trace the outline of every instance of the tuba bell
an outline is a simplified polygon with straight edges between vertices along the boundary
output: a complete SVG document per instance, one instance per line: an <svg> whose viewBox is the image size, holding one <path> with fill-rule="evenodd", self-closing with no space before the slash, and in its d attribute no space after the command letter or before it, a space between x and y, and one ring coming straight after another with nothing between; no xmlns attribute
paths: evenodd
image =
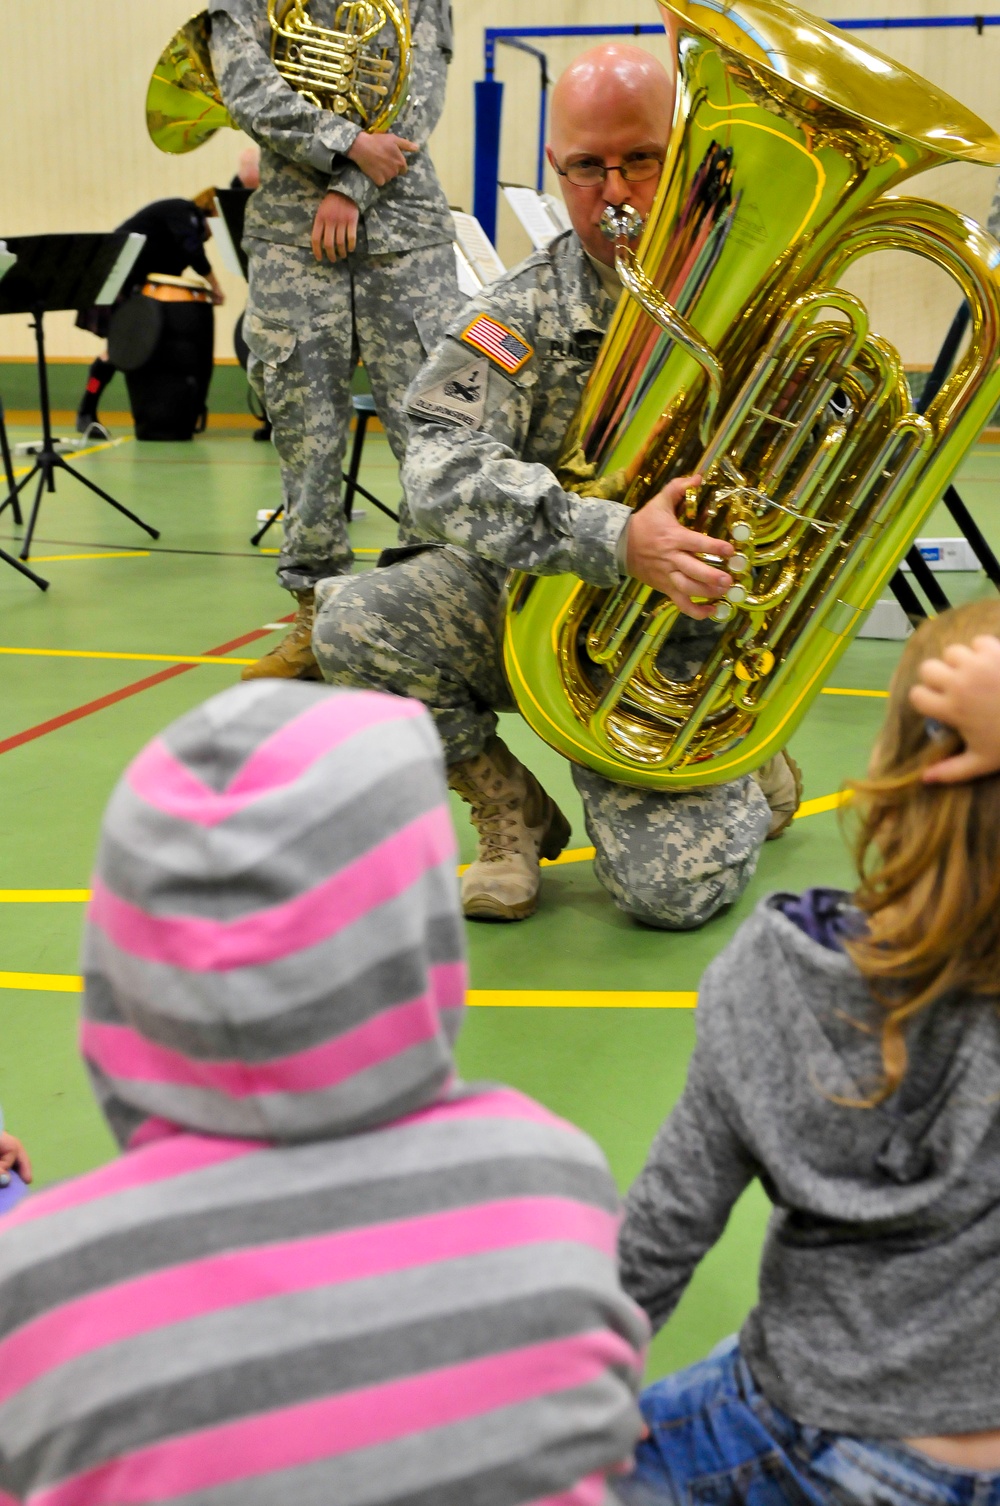
<svg viewBox="0 0 1000 1506"><path fill-rule="evenodd" d="M691 528L733 542L732 585L708 633L694 628L668 599L631 578L610 591L567 577L511 576L503 633L506 672L521 713L537 733L565 756L619 782L667 791L731 780L758 767L786 743L1000 399L1000 244L971 220L940 204L885 194L919 171L954 160L1000 165L1000 140L988 126L923 79L782 0L657 0L677 49L678 93L673 131L658 193L637 250L631 250L632 210L608 215L623 293L565 442L560 464L566 488L618 499L637 509L675 475L701 475L678 516ZM910 252L949 272L972 314L969 349L924 413L916 412L898 352L870 328L865 306L837 283L855 260L883 249Z"/></svg>
<svg viewBox="0 0 1000 1506"><path fill-rule="evenodd" d="M412 46L407 0L342 0L335 10L333 29L315 24L305 0L267 0L271 57L278 72L293 89L319 108L352 120L371 133L387 130L406 103ZM147 93L146 116L150 138L162 151L178 154L194 150L223 127L237 128L222 100L210 58L210 18L207 11L197 14L175 33L157 62Z"/></svg>

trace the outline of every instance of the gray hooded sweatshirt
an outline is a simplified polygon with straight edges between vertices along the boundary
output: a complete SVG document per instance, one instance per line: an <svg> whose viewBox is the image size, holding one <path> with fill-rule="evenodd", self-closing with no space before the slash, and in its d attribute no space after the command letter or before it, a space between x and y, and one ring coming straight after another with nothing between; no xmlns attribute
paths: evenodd
<svg viewBox="0 0 1000 1506"><path fill-rule="evenodd" d="M1000 1026L994 1000L945 997L917 1018L908 1035L909 1069L898 1093L878 1107L856 1109L834 1100L869 1097L881 1077L879 1039L883 1013L844 951L813 938L782 911L790 895L766 899L706 971L699 995L696 1046L683 1096L655 1139L646 1165L629 1194L620 1245L624 1286L660 1327L674 1309L696 1265L723 1232L731 1207L752 1178L758 1177L774 1205L760 1267L758 1302L742 1327L740 1346L758 1384L773 1403L799 1422L846 1433L893 1438L984 1430L1000 1427Z"/></svg>
<svg viewBox="0 0 1000 1506"><path fill-rule="evenodd" d="M118 1161L25 1201L0 1229L0 1506L119 1506L175 1502L190 1506L501 1506L555 1499L567 1506L600 1506L606 1471L629 1453L639 1425L635 1404L647 1324L617 1286L617 1192L595 1144L513 1089L460 1081L451 1052L464 1009L464 936L440 743L425 709L404 698L267 679L233 687L178 720L130 764L106 811L87 925L82 1048L98 1098L124 1149Z"/></svg>

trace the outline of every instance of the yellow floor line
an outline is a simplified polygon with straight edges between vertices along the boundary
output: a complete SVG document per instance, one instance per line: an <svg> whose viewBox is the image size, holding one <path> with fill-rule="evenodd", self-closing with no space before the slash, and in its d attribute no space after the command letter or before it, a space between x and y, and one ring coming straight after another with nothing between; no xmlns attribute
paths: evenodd
<svg viewBox="0 0 1000 1506"><path fill-rule="evenodd" d="M569 990L473 990L467 992L467 1001L471 1007L566 1008L694 1009L697 998L696 991L617 991Z"/></svg>
<svg viewBox="0 0 1000 1506"><path fill-rule="evenodd" d="M63 458L70 461L97 453L118 446L132 442L133 436L124 436L87 447L66 452ZM29 473L33 469L32 464L13 469L13 474L16 479Z"/></svg>
<svg viewBox="0 0 1000 1506"><path fill-rule="evenodd" d="M28 563L32 565L43 563L113 559L150 558L150 550L141 551L117 551L94 553L66 554L47 556L31 556Z"/></svg>
<svg viewBox="0 0 1000 1506"><path fill-rule="evenodd" d="M355 547L352 552L356 555L373 556L378 556L383 552L381 548L369 548ZM281 553L280 549L267 547L260 547L258 552L263 555L268 555L275 556Z"/></svg>
<svg viewBox="0 0 1000 1506"><path fill-rule="evenodd" d="M850 791L840 791L829 795L802 802L794 819L798 819L831 811L846 803L850 798ZM590 861L595 857L595 848L591 846L565 850L559 857L551 861L542 859L542 867L555 866ZM466 864L460 866L458 870L459 876L465 873L470 865Z"/></svg>
<svg viewBox="0 0 1000 1506"><path fill-rule="evenodd" d="M541 859L541 866L548 867L577 863L592 860L595 855L595 848L591 846L565 850L554 860ZM470 864L464 864L459 866L457 871L459 876L463 875L467 870Z"/></svg>
<svg viewBox="0 0 1000 1506"><path fill-rule="evenodd" d="M175 664L242 666L256 663L256 659L219 656L207 656L130 653L126 652L84 651L0 646L0 655L54 657L93 660L156 662Z"/></svg>
<svg viewBox="0 0 1000 1506"><path fill-rule="evenodd" d="M0 903L87 903L90 898L90 889L0 889Z"/></svg>
<svg viewBox="0 0 1000 1506"><path fill-rule="evenodd" d="M848 789L825 796L802 802L796 814L794 819L799 819L833 810L848 802L852 794Z"/></svg>
<svg viewBox="0 0 1000 1506"><path fill-rule="evenodd" d="M0 904L13 903L87 903L90 898L90 891L86 889L0 889ZM796 819L826 812L835 809L849 800L850 791L841 791L802 803L796 815ZM593 846L565 850L559 857L551 862L542 859L543 866L556 866L592 860L595 855ZM458 867L458 875L464 874L469 864ZM231 660L235 664L241 661Z"/></svg>
<svg viewBox="0 0 1000 1506"><path fill-rule="evenodd" d="M16 972L0 972L0 989L18 989L38 991L79 993L83 991L83 977L72 975Z"/></svg>
<svg viewBox="0 0 1000 1506"><path fill-rule="evenodd" d="M592 846L566 850L553 860L542 859L543 866L556 866L590 860L595 857L595 848Z"/></svg>
<svg viewBox="0 0 1000 1506"><path fill-rule="evenodd" d="M846 696L874 698L888 698L889 692L885 690L843 688L835 687L825 687L821 693L825 695Z"/></svg>
<svg viewBox="0 0 1000 1506"><path fill-rule="evenodd" d="M467 993L467 1002L472 1007L626 1009L694 1009L697 997L695 991L500 990L474 990ZM83 992L83 978L77 975L16 972L0 972L0 989L76 993Z"/></svg>

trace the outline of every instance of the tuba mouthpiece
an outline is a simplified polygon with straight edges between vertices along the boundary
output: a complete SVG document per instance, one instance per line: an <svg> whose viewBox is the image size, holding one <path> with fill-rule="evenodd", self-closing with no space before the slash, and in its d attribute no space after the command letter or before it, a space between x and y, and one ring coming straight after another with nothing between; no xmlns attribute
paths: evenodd
<svg viewBox="0 0 1000 1506"><path fill-rule="evenodd" d="M623 238L630 241L637 239L642 233L644 226L643 217L629 204L618 206L608 205L601 217L600 226L603 233L609 240L616 241Z"/></svg>

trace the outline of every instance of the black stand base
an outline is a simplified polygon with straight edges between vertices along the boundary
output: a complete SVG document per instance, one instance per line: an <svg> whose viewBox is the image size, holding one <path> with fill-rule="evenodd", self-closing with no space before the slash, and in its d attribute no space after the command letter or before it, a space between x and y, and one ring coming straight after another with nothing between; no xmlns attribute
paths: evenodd
<svg viewBox="0 0 1000 1506"><path fill-rule="evenodd" d="M1000 563L953 485L949 485L944 494L943 500L952 517L972 549L989 580L1000 590Z"/></svg>
<svg viewBox="0 0 1000 1506"><path fill-rule="evenodd" d="M261 541L275 522L276 522L282 517L284 510L283 506L278 506L267 518L262 525L250 539L251 545L256 547Z"/></svg>
<svg viewBox="0 0 1000 1506"><path fill-rule="evenodd" d="M63 470L141 528L154 540L160 538L160 533L101 488L77 471L55 450L44 448L38 453L32 468L13 489L0 508L0 514L10 504L15 510L15 522L21 522L17 495L37 477L37 484L27 529L20 554L20 560L28 560L43 496L46 491L55 493L55 474L57 470Z"/></svg>
<svg viewBox="0 0 1000 1506"><path fill-rule="evenodd" d="M12 458L5 422L5 415L2 400L0 398L0 453L2 457L5 478L9 497L14 497L13 508L13 520L16 526L21 526L23 520L17 500Z"/></svg>
<svg viewBox="0 0 1000 1506"><path fill-rule="evenodd" d="M9 505L12 509L15 523L21 523L19 497L37 476L37 485L27 530L20 554L21 561L28 559L44 492L54 493L56 471L64 471L145 531L153 540L160 537L159 531L149 525L108 493L75 470L55 449L52 431L45 351L42 307L36 307L33 312L33 327L35 331L42 430L42 445L28 474L15 484L5 448L4 460L8 475L8 496L0 506L0 515ZM41 578L31 576L38 584Z"/></svg>
<svg viewBox="0 0 1000 1506"><path fill-rule="evenodd" d="M31 581L42 591L47 591L50 582L38 575L19 560L0 548L0 559Z"/></svg>
<svg viewBox="0 0 1000 1506"><path fill-rule="evenodd" d="M905 574L897 570L889 582L890 589L906 616L914 627L927 616L926 610L914 591Z"/></svg>
<svg viewBox="0 0 1000 1506"><path fill-rule="evenodd" d="M367 394L354 396L355 420L355 430L348 472L341 475L344 486L344 506L345 518L348 523L352 520L354 496L358 493L374 506L395 522L399 522L399 515L367 490L358 480L368 421L375 411L374 403ZM284 507L278 507L266 520L250 540L251 545L256 547L272 526L283 515Z"/></svg>
<svg viewBox="0 0 1000 1506"><path fill-rule="evenodd" d="M18 496L19 489L15 484L12 459L5 423L5 413L0 399L0 454L2 458L5 478L8 490L8 499L0 509L0 513L8 503L12 506L13 520L16 526L21 526L23 522ZM49 582L36 574L0 547L0 559L5 563L29 579L43 591L48 589Z"/></svg>
<svg viewBox="0 0 1000 1506"><path fill-rule="evenodd" d="M970 307L964 300L955 315L916 406L918 412L925 413L947 379L970 319ZM1000 564L953 484L945 489L942 500L979 562L989 580L1000 590ZM935 612L947 610L950 605L949 599L915 545L905 556L914 576ZM896 599L910 618L915 621L927 616L923 605L902 573L898 571L889 584Z"/></svg>

